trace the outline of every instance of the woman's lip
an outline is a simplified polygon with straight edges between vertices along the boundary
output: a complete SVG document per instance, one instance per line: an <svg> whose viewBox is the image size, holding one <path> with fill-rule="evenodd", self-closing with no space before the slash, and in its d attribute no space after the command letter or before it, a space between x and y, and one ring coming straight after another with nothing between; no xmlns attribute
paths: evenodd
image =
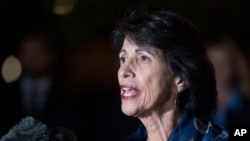
<svg viewBox="0 0 250 141"><path fill-rule="evenodd" d="M124 99L130 99L135 97L139 95L139 89L138 91L135 87L127 86L121 86L121 98Z"/></svg>

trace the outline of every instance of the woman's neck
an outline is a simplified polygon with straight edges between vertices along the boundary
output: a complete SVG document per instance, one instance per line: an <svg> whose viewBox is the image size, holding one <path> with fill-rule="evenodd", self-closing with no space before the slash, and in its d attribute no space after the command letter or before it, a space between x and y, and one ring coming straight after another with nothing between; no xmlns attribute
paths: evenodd
<svg viewBox="0 0 250 141"><path fill-rule="evenodd" d="M148 137L147 140L148 141L166 141L170 135L172 131L179 119L181 115L181 114L177 112L174 109L161 114L160 114L156 112L147 117L144 117L140 118L140 119L146 128Z"/></svg>

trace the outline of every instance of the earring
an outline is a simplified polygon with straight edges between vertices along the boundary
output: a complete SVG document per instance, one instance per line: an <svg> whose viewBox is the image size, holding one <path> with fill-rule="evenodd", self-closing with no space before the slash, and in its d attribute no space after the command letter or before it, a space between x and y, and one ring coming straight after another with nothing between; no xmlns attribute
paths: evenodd
<svg viewBox="0 0 250 141"><path fill-rule="evenodd" d="M179 101L178 96L175 100L175 112L177 113L179 111L178 109L179 105L178 107Z"/></svg>

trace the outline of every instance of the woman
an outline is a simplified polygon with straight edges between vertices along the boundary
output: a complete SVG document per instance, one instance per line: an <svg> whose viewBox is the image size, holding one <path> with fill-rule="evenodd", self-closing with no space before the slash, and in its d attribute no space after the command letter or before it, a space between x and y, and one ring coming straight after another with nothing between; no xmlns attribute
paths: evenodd
<svg viewBox="0 0 250 141"><path fill-rule="evenodd" d="M118 78L121 91L121 103L122 112L127 115L139 118L142 124L135 133L128 137L128 141L152 141L201 140L205 141L216 140L228 140L228 133L224 128L207 121L207 117L212 113L216 106L216 88L213 68L207 56L199 35L194 26L187 20L169 11L157 11L150 13L150 11L134 11L132 10L127 12L123 19L118 23L118 27L113 32L113 36L114 46L119 54L120 66L118 73Z"/></svg>

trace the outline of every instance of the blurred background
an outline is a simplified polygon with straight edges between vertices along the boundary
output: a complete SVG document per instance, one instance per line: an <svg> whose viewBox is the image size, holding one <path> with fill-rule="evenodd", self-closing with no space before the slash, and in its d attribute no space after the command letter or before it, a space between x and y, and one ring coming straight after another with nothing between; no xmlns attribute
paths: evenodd
<svg viewBox="0 0 250 141"><path fill-rule="evenodd" d="M61 110L57 116L49 114L50 119L39 118L52 127L65 126L73 130L77 135L79 139L90 138L94 140L120 140L134 130L139 122L136 119L124 116L120 110L119 90L116 75L118 65L112 50L110 34L115 25L115 21L119 18L121 10L132 4L142 2L142 0L53 0L0 0L0 60L1 74L0 87L1 105L4 117L0 119L3 124L7 118L10 122L0 134L6 133L7 129L16 123L19 117L15 119L8 109L11 105L15 105L20 98L13 99L12 95L18 95L17 89L23 74L28 71L20 56L20 47L26 37L42 32L49 40L53 42L53 46L56 51L56 67L51 75L54 75L56 85L53 98L55 102ZM250 27L250 2L246 0L144 0L152 6L166 8L192 20L198 28L206 41L215 35L224 34L231 36L243 51L249 65L250 45L249 39ZM26 63L30 67L39 66L35 59L38 55L34 55ZM35 75L36 80L39 75ZM39 50L37 54L43 51Z"/></svg>

